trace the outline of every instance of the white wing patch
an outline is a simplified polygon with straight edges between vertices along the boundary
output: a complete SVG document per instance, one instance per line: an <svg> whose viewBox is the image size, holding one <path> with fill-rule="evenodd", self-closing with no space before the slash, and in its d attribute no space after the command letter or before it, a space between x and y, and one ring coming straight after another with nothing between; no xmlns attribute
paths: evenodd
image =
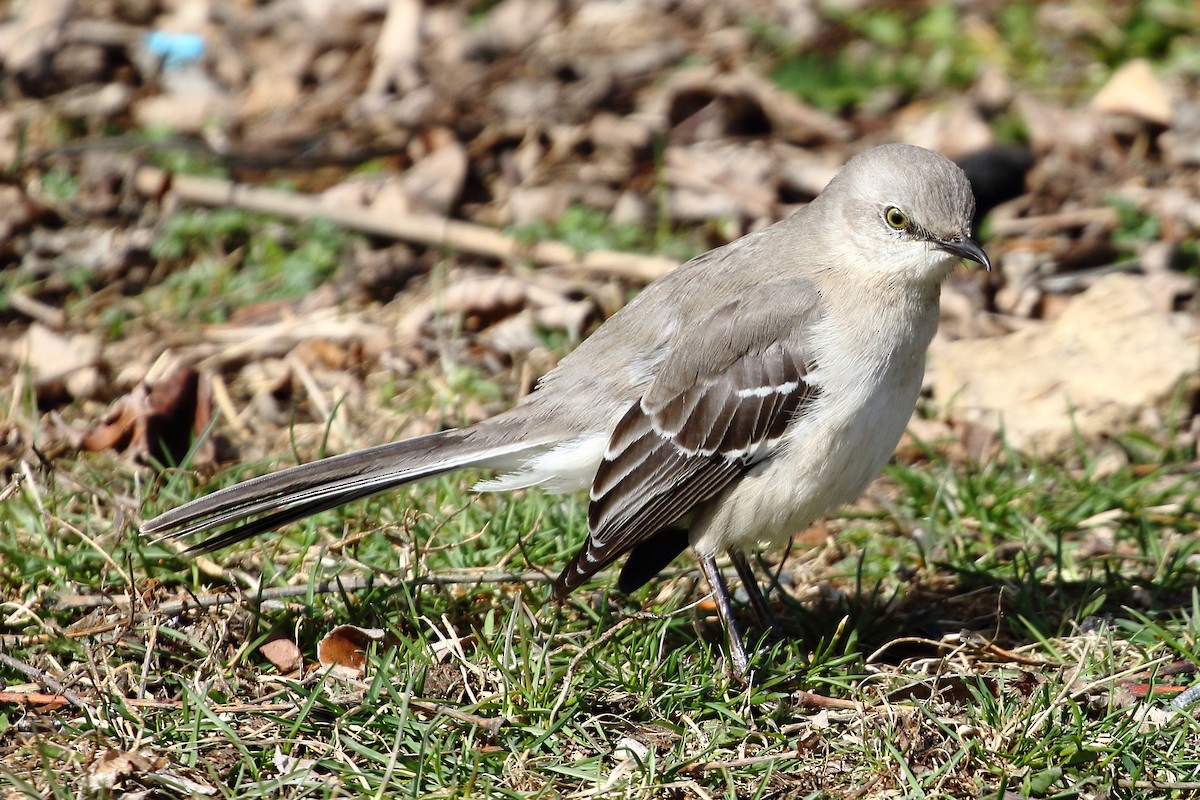
<svg viewBox="0 0 1200 800"><path fill-rule="evenodd" d="M786 394L795 391L799 388L799 382L795 381L790 381L779 385L754 387L741 389L736 392L737 398L746 399L756 397L762 398L774 394Z"/></svg>

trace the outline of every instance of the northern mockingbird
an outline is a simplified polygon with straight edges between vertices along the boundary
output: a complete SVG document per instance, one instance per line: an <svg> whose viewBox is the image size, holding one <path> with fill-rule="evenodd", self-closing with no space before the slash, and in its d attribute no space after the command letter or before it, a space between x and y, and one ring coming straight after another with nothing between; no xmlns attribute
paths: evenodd
<svg viewBox="0 0 1200 800"><path fill-rule="evenodd" d="M912 413L922 382L926 350L937 327L940 284L962 257L991 268L985 252L969 238L974 202L968 180L951 160L923 148L894 144L870 149L852 158L814 201L775 225L699 256L647 287L543 378L517 406L478 424L360 450L261 476L187 503L143 524L146 534L183 536L237 524L202 541L193 550L212 550L371 494L468 467L496 470L497 476L475 486L485 492L538 486L553 493L589 489L588 538L556 580L555 595L564 597L601 569L625 556L618 586L628 592L649 580L690 545L711 587L727 634L733 671L744 677L749 663L716 557L728 553L760 619L769 623L769 613L744 554L747 548L781 542L819 516L856 497L889 459Z"/></svg>

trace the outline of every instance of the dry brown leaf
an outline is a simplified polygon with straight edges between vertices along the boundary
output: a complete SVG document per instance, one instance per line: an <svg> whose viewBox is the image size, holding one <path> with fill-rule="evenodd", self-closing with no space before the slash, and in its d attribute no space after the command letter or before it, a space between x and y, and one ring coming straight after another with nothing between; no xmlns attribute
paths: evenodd
<svg viewBox="0 0 1200 800"><path fill-rule="evenodd" d="M503 0L489 10L482 21L471 29L469 53L486 55L503 52L516 52L534 43L555 21L560 14L559 5L555 0Z"/></svg>
<svg viewBox="0 0 1200 800"><path fill-rule="evenodd" d="M204 432L211 418L211 401L207 387L196 371L190 368L181 368L151 387L142 383L112 405L106 418L85 433L80 444L81 449L92 451L111 449L123 451L139 460L164 461L179 463L185 458L195 438ZM212 443L206 440L194 454L193 464L210 463L215 455Z"/></svg>
<svg viewBox="0 0 1200 800"><path fill-rule="evenodd" d="M400 183L413 208L420 212L448 216L457 203L467 175L468 161L466 149L447 132L438 138L442 140L432 151L417 161L403 176Z"/></svg>
<svg viewBox="0 0 1200 800"><path fill-rule="evenodd" d="M319 642L317 650L318 661L322 667L343 675L356 678L364 674L366 666L366 652L371 642L381 641L386 633L380 629L366 629L351 625L343 625L334 629Z"/></svg>
<svg viewBox="0 0 1200 800"><path fill-rule="evenodd" d="M48 53L60 48L64 29L75 8L75 3L70 0L43 0L43 2L33 3L16 7L12 20L0 26L0 51L6 71L11 74L35 69Z"/></svg>
<svg viewBox="0 0 1200 800"><path fill-rule="evenodd" d="M299 671L303 666L303 656L298 646L295 642L283 635L275 635L262 644L259 649L263 656L282 674L290 674Z"/></svg>
<svg viewBox="0 0 1200 800"><path fill-rule="evenodd" d="M518 313L527 308L533 309L535 313L561 306L572 306L576 301L571 301L560 291L532 280L510 276L469 277L448 286L436 295L418 304L405 314L396 327L398 341L405 342L415 340L430 322L439 316L462 317L467 330L479 330ZM559 319L565 324L578 323L579 311L564 309ZM553 322L553 316L547 311L546 322Z"/></svg>
<svg viewBox="0 0 1200 800"><path fill-rule="evenodd" d="M937 104L921 101L915 102L901 109L897 114L892 127L894 139L936 150L953 159L957 159L996 145L995 138L990 127L974 104L965 98L959 97L949 102Z"/></svg>
<svg viewBox="0 0 1200 800"><path fill-rule="evenodd" d="M777 178L776 160L766 147L731 143L723 140L715 142L701 142L688 146L668 146L663 178L670 187L669 210L674 219L686 222L706 221L716 218L753 221L771 219L777 200L775 186Z"/></svg>
<svg viewBox="0 0 1200 800"><path fill-rule="evenodd" d="M421 82L419 67L422 5L414 0L394 0L388 6L388 11L376 42L374 53L375 67L369 79L366 95L378 101L391 96L402 96L417 87Z"/></svg>
<svg viewBox="0 0 1200 800"><path fill-rule="evenodd" d="M102 751L88 767L88 787L97 792L106 792L115 788L129 776L143 775L161 770L169 763L167 759L144 750L129 752L109 749Z"/></svg>

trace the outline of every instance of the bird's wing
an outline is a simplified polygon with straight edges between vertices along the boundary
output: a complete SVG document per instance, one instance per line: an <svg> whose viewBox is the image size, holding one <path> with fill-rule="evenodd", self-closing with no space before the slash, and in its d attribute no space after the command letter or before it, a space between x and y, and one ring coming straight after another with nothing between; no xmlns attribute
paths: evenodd
<svg viewBox="0 0 1200 800"><path fill-rule="evenodd" d="M679 337L642 399L631 404L612 434L590 491L589 538L555 585L558 595L564 596L596 572L713 497L777 446L791 420L819 395L819 388L805 378L813 368L806 333L820 313L818 294L807 281L790 281L761 286L718 308Z"/></svg>

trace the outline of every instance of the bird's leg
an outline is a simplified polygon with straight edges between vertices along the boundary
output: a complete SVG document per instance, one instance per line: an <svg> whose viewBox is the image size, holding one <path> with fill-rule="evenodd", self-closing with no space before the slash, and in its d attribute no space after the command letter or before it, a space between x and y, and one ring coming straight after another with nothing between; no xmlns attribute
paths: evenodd
<svg viewBox="0 0 1200 800"><path fill-rule="evenodd" d="M729 654L733 675L739 680L744 681L748 674L749 662L740 630L734 615L727 585L717 566L715 555L699 555L699 562L712 592L716 607L727 636Z"/></svg>
<svg viewBox="0 0 1200 800"><path fill-rule="evenodd" d="M781 636L782 632L779 623L762 592L744 552L740 550L730 550L728 553L736 570L743 587L749 598L750 603L761 626L776 636Z"/></svg>

